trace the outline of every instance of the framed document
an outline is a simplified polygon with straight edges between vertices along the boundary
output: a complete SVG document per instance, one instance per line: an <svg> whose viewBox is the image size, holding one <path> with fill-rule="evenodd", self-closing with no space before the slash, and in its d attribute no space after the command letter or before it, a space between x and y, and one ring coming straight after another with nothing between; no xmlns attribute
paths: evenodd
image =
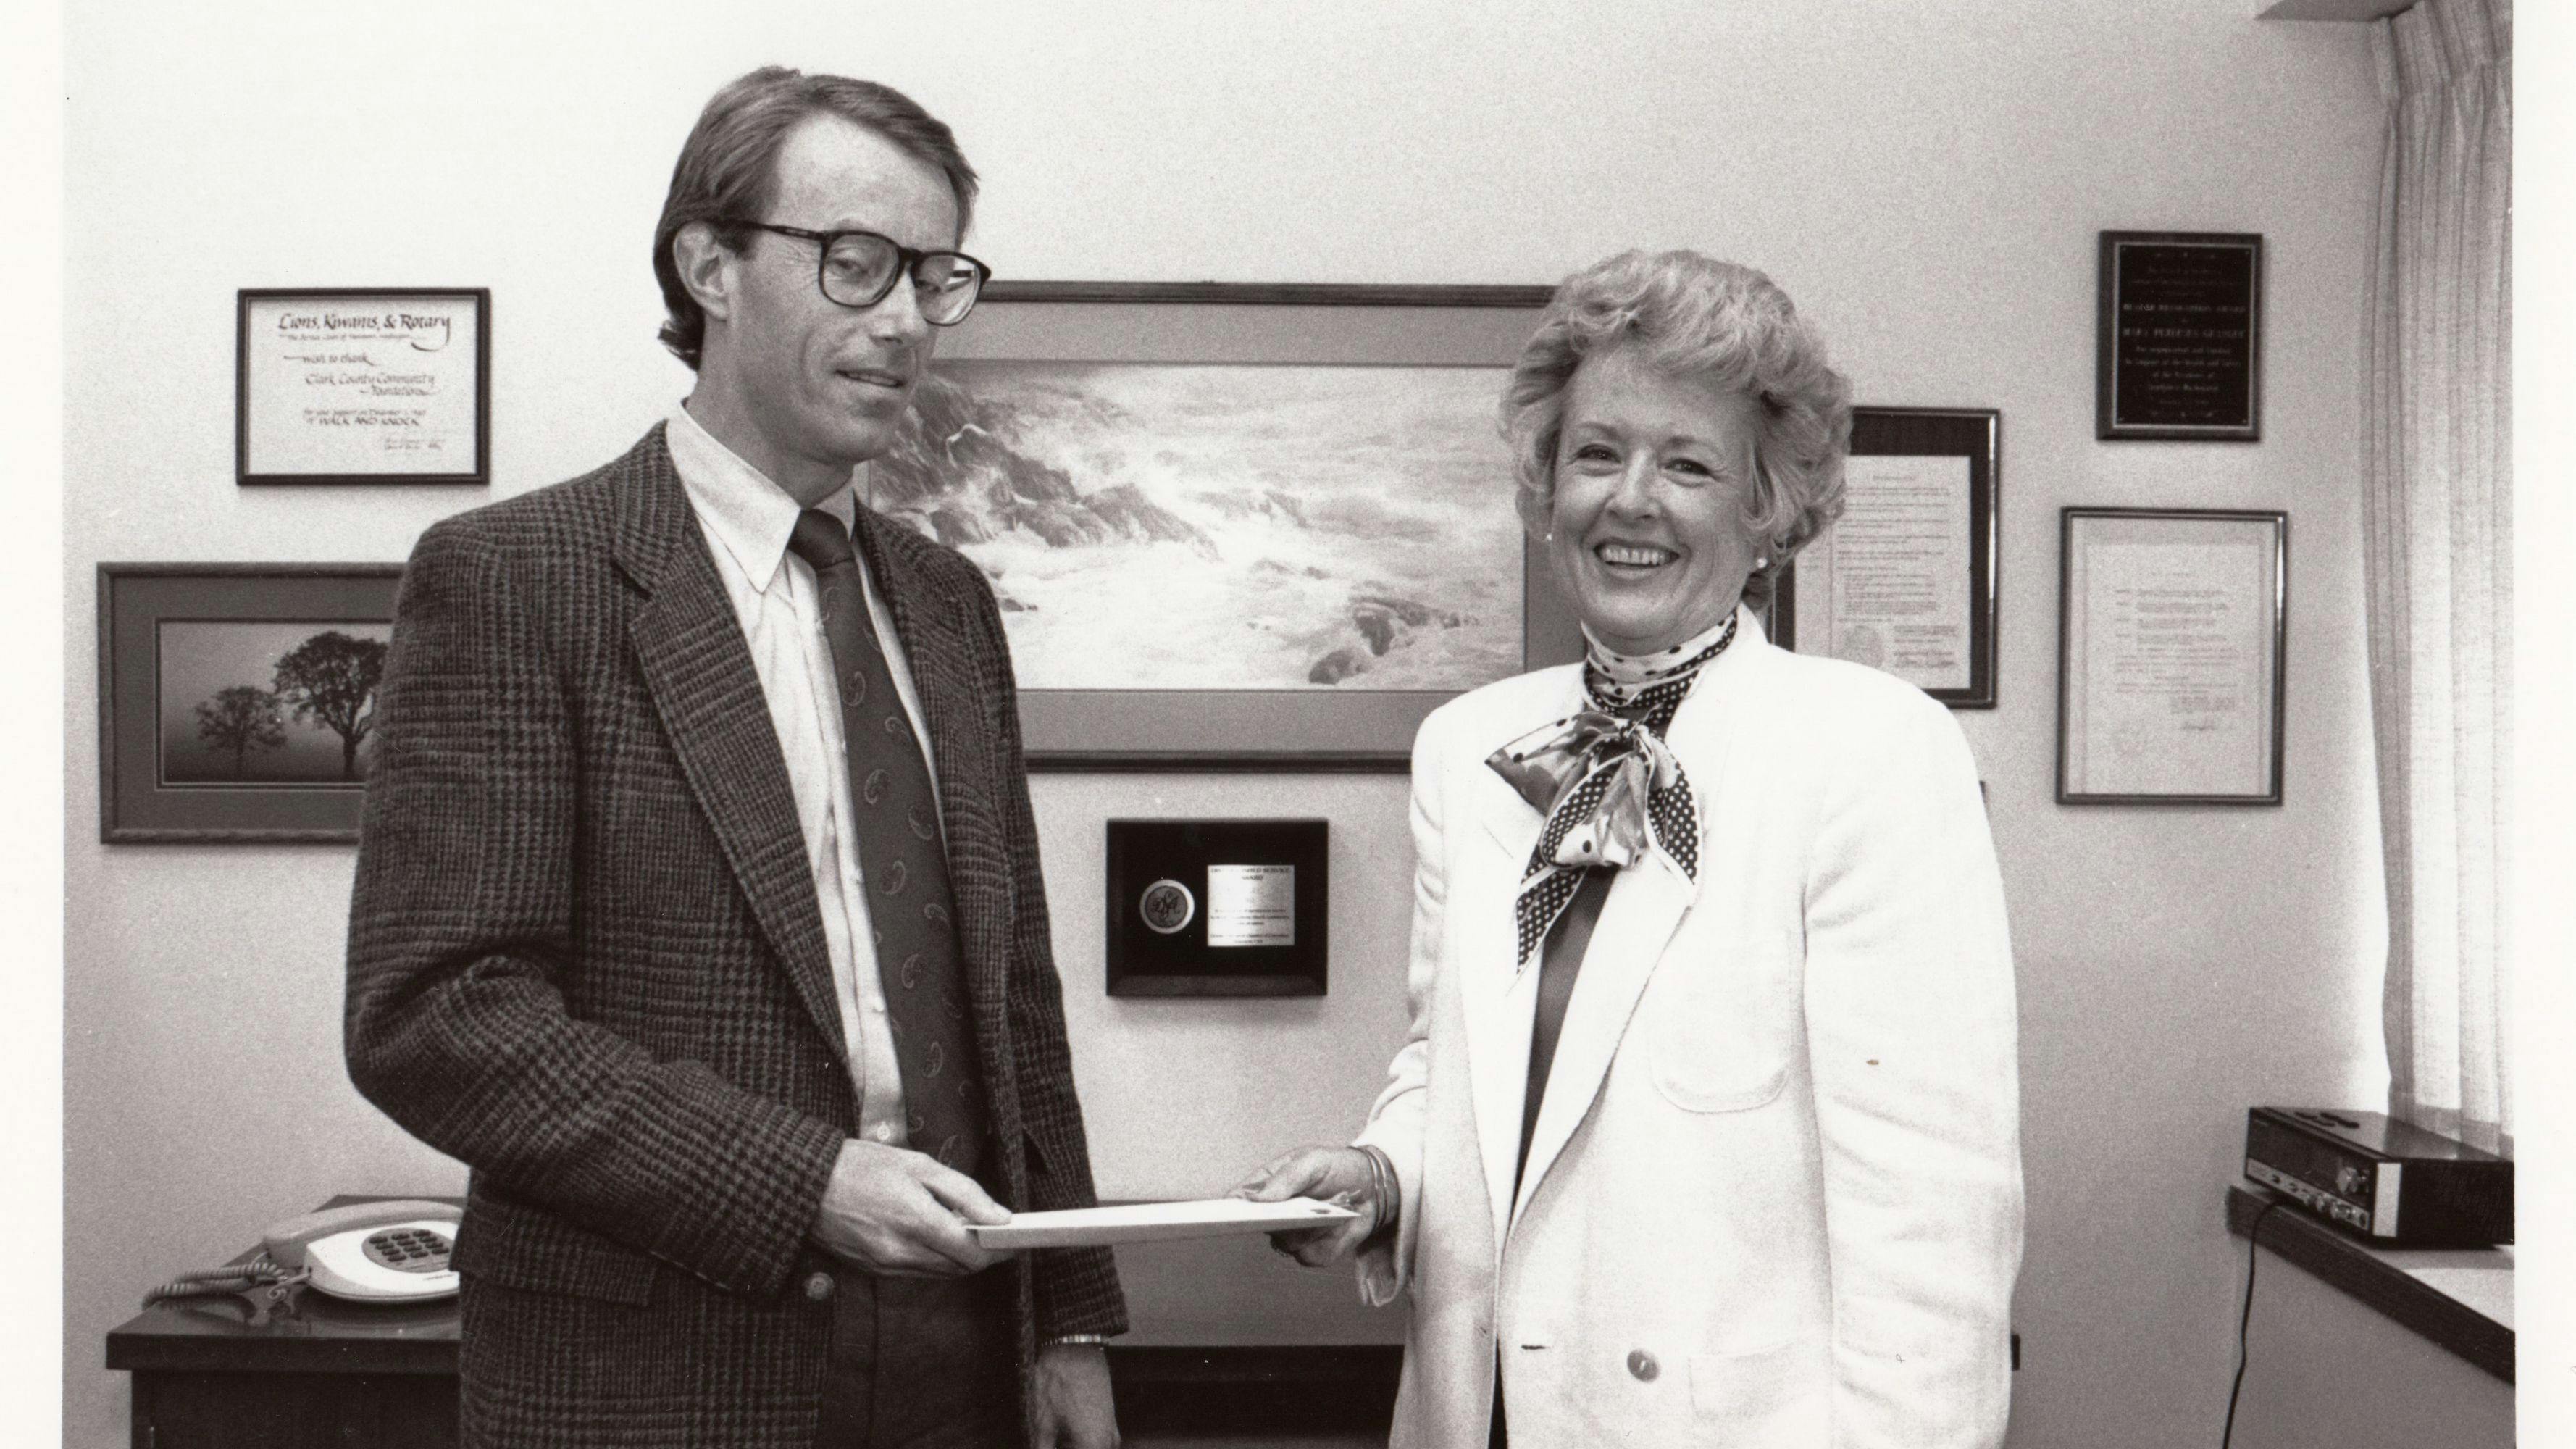
<svg viewBox="0 0 2576 1449"><path fill-rule="evenodd" d="M2105 232L2099 236L2099 308L2097 322L2097 439L2105 440L2259 441L2262 241L2260 234Z"/></svg>
<svg viewBox="0 0 2576 1449"><path fill-rule="evenodd" d="M389 641L400 564L193 564L101 563L97 572L102 841L194 843L356 842L366 768L373 757L373 709Z"/></svg>
<svg viewBox="0 0 2576 1449"><path fill-rule="evenodd" d="M2280 804L2282 800L2288 518L2280 511L2062 509L2060 702L2057 800L2063 804Z"/></svg>
<svg viewBox="0 0 2576 1449"><path fill-rule="evenodd" d="M1782 579L1773 606L1774 642L1790 648L1859 662L1895 674L1955 708L1992 708L1996 702L1997 504L2000 416L1995 410L1861 408L1855 410L1844 516L1810 543Z"/></svg>
<svg viewBox="0 0 2576 1449"><path fill-rule="evenodd" d="M238 484L489 483L489 293L487 289L243 289L237 295L236 471Z"/></svg>
<svg viewBox="0 0 2576 1449"><path fill-rule="evenodd" d="M1514 514L1511 458L1492 421L1507 373L1551 294L1545 287L1038 283L994 284L966 323L947 332L895 445L870 466L871 506L964 552L992 581L1017 666L1024 747L1032 770L1403 771L1421 718L1455 694L1535 667L1581 657L1581 633Z"/></svg>

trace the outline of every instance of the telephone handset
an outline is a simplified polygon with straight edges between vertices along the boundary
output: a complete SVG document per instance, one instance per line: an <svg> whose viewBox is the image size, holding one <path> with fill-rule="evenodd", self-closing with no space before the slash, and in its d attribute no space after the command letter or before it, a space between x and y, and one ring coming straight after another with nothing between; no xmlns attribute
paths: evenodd
<svg viewBox="0 0 2576 1449"><path fill-rule="evenodd" d="M257 1322L264 1322L270 1308L287 1302L293 1290L307 1284L332 1297L366 1302L411 1303L446 1297L458 1292L458 1276L449 1264L460 1210L450 1204L421 1200L388 1200L327 1209L274 1224L263 1235L263 1250L250 1261L225 1268L185 1274L145 1296L145 1307L165 1299L212 1293L240 1294L253 1303Z"/></svg>
<svg viewBox="0 0 2576 1449"><path fill-rule="evenodd" d="M458 1291L458 1275L449 1265L459 1213L453 1205L417 1200L396 1200L328 1209L273 1225L264 1235L264 1256L284 1270L310 1269L312 1287L336 1298L378 1302L412 1302L452 1295Z"/></svg>

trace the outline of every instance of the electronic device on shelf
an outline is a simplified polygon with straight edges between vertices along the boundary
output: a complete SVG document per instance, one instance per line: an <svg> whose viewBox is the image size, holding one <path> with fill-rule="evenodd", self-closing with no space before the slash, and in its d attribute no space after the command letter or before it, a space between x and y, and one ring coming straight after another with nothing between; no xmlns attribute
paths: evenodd
<svg viewBox="0 0 2576 1449"><path fill-rule="evenodd" d="M2387 1247L2484 1247L2513 1242L2513 1161L2373 1111L2319 1108L2256 1107L2249 1110L2244 1175L2278 1191L2304 1209Z"/></svg>

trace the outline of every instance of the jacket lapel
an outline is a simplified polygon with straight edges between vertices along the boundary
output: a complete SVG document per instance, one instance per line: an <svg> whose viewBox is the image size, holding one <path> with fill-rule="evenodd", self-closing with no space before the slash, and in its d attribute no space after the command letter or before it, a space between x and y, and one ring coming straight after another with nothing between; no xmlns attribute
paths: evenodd
<svg viewBox="0 0 2576 1449"><path fill-rule="evenodd" d="M1518 969L1515 904L1522 875L1544 819L1501 777L1479 763L1467 770L1459 808L1471 835L1455 866L1443 927L1455 935L1450 958L1459 963L1471 1095L1496 1244L1503 1242L1509 1223L1538 977L1536 966ZM1529 730L1578 708L1576 676L1569 672L1567 689L1538 712L1498 720L1481 743L1488 754Z"/></svg>
<svg viewBox="0 0 2576 1449"><path fill-rule="evenodd" d="M620 464L614 555L621 570L647 597L636 610L628 631L651 697L681 767L769 944L784 964L804 1004L846 1072L848 1059L816 894L789 780L761 684L732 606L717 575L658 426Z"/></svg>
<svg viewBox="0 0 2576 1449"><path fill-rule="evenodd" d="M1698 886L1659 855L1621 872L1607 896L1565 1013L1513 1215L1526 1205L1593 1105L1643 989L1698 895ZM1700 821L1702 871L1710 855L1705 842L1714 821L1713 794L1723 767L1740 680L1769 648L1749 611L1742 611L1735 643L1707 668L1665 734L1689 778Z"/></svg>

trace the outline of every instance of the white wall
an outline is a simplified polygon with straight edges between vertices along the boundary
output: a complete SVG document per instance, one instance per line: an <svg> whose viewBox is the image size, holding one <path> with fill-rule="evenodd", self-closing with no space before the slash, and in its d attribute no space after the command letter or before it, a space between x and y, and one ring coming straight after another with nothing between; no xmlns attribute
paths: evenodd
<svg viewBox="0 0 2576 1449"><path fill-rule="evenodd" d="M1330 3L904 6L285 3L249 8L101 0L69 16L67 356L67 1435L86 1447L123 1442L125 1385L99 1368L102 1336L154 1280L236 1252L262 1224L340 1190L457 1190L463 1174L380 1119L345 1085L336 1033L349 850L104 847L97 842L92 566L102 559L398 559L427 522L482 498L439 490L236 490L230 478L233 289L265 285L485 285L494 291L496 498L611 457L686 387L659 348L646 242L679 139L716 84L770 59L892 81L953 123L988 180L975 249L1011 278L1544 283L1623 245L1688 245L1766 266L1820 321L1866 402L2000 407L2004 417L2001 708L1962 716L1991 787L2021 966L2030 1229L2016 1445L2197 1443L2214 1427L2231 1371L2233 1273L2220 1208L2249 1102L2376 1100L2379 903L2359 584L2357 364L2377 156L2377 104L2360 27L2256 24L2241 0L1924 0L1660 0L1628 6ZM1035 783L1078 1060L1106 1193L1207 1191L1281 1145L1348 1130L1397 1035L1407 858L1400 777L1044 777ZM2286 508L2293 516L2287 805L2271 810L2068 810L2052 804L2057 509L2101 503ZM1114 1003L1100 995L1100 822L1109 814L1323 813L1334 820L1334 993L1320 1003ZM2265 440L2260 446L2102 445L2091 440L2095 232L2112 227L2262 231L2269 240Z"/></svg>

